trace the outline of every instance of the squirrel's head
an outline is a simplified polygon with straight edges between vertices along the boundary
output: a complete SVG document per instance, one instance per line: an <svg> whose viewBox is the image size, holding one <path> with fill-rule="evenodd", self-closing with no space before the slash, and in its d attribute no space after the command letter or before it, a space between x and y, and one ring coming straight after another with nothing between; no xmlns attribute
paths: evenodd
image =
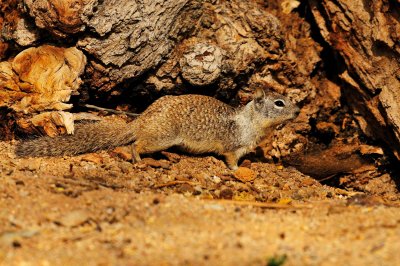
<svg viewBox="0 0 400 266"><path fill-rule="evenodd" d="M262 88L257 88L255 94L253 102L255 111L263 116L263 118L274 124L279 124L287 120L294 119L299 113L300 109L286 97L280 94L274 92L266 93Z"/></svg>

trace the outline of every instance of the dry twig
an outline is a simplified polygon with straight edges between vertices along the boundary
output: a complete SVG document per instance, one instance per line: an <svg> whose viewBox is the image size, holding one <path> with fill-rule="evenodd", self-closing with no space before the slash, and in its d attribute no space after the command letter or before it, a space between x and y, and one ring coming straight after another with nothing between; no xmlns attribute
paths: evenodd
<svg viewBox="0 0 400 266"><path fill-rule="evenodd" d="M284 204L267 202L247 201L242 201L232 200L222 199L218 200L210 199L207 201L213 201L217 204L226 204L244 206L251 206L264 208L275 209L292 209L307 208L311 208L311 206L310 205L302 204Z"/></svg>
<svg viewBox="0 0 400 266"><path fill-rule="evenodd" d="M125 114L131 116L135 116L135 117L140 115L141 114L134 113L123 111L116 110L100 107L94 105L86 104L84 105L86 108L93 109L101 111L104 111L116 114Z"/></svg>
<svg viewBox="0 0 400 266"><path fill-rule="evenodd" d="M155 185L154 188L160 188L164 187L173 186L179 184L188 184L193 186L198 185L200 184L196 182L187 181L177 180L174 181L171 181L166 183Z"/></svg>

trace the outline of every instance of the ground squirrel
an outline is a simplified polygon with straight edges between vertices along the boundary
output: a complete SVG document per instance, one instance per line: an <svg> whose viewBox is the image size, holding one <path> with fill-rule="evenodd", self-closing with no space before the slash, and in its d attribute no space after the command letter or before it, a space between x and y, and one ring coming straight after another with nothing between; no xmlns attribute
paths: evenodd
<svg viewBox="0 0 400 266"><path fill-rule="evenodd" d="M282 95L275 93L266 93L261 89L257 89L253 100L241 108L234 108L214 98L200 95L163 96L152 104L135 120L126 124L105 122L77 124L74 135L66 135L53 138L49 137L43 137L28 141L18 142L15 153L20 156L52 156L73 155L107 149L132 143L132 153L134 161L140 161L140 154L151 153L169 148L175 145L193 153L201 153L212 152L225 156L227 165L232 169L237 169L237 162L244 155L256 147L263 137L277 125L297 116L299 108Z"/></svg>

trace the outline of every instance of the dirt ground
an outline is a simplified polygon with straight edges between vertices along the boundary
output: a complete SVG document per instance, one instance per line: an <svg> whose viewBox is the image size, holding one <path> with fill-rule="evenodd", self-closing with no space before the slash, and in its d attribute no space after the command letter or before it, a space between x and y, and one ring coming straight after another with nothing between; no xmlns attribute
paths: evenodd
<svg viewBox="0 0 400 266"><path fill-rule="evenodd" d="M399 194L393 181L385 177L370 182L371 192L359 192L326 186L292 168L245 160L238 172L234 173L227 168L222 161L212 156L190 156L177 153L161 153L144 159L141 163L133 164L128 161L129 156L123 149L116 152L102 152L74 157L20 159L13 155L13 142L0 142L0 264L5 265L339 265L400 265L400 205Z"/></svg>

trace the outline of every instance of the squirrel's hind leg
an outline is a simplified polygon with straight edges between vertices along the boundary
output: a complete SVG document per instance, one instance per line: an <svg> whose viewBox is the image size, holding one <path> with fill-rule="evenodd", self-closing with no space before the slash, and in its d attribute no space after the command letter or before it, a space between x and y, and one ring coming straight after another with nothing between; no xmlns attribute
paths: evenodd
<svg viewBox="0 0 400 266"><path fill-rule="evenodd" d="M140 153L141 154L146 154L153 153L159 151L165 150L175 145L174 141L166 139L167 140L147 139L137 139L131 146L132 160L133 162L137 162L141 161Z"/></svg>
<svg viewBox="0 0 400 266"><path fill-rule="evenodd" d="M234 152L224 153L226 163L228 167L232 170L237 170L238 168L237 163L239 158L238 158L236 153Z"/></svg>

